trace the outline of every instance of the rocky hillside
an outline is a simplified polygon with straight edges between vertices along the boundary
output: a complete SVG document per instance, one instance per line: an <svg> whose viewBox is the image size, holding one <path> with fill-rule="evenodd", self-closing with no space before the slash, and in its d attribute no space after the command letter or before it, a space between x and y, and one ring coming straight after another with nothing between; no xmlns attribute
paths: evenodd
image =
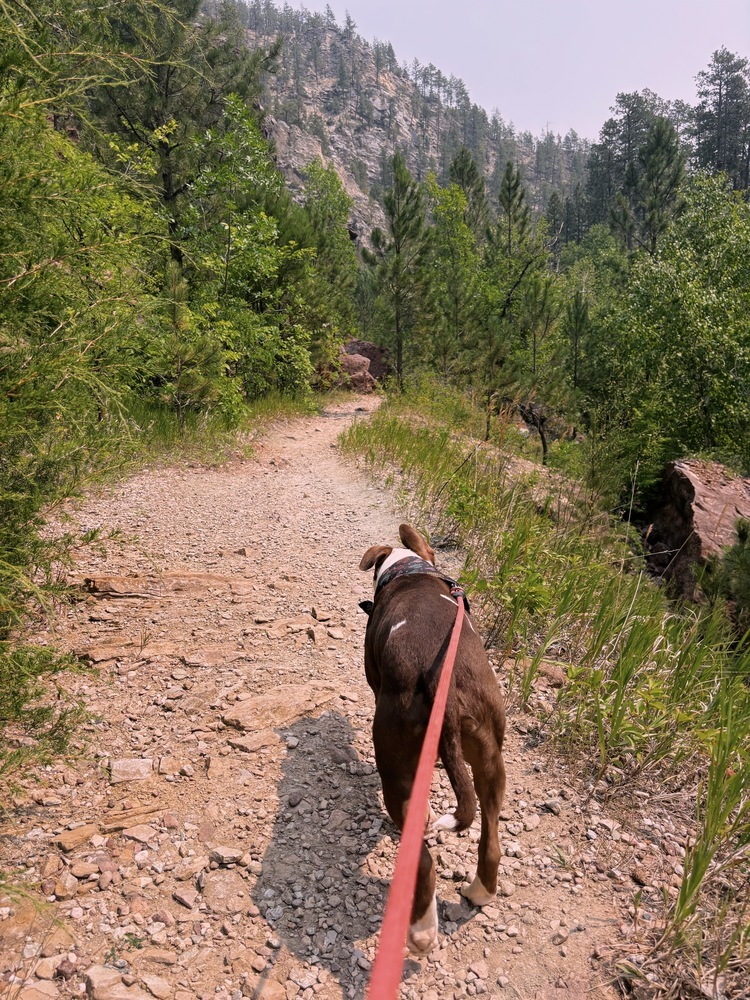
<svg viewBox="0 0 750 1000"><path fill-rule="evenodd" d="M251 45L268 45L279 36L284 40L278 71L268 79L266 101L268 131L277 147L278 163L293 190L300 187L303 167L315 157L332 161L354 203L354 230L360 238L383 219L378 200L390 183L388 160L396 149L402 150L415 177L422 179L432 170L444 181L451 162L462 144L469 148L486 177L492 200L508 158L520 164L534 210L543 212L553 189L564 195L583 180L588 144L572 132L563 137L549 133L538 139L504 121L498 109L490 114L472 102L462 80L446 76L432 64L400 64L390 42L364 41L350 18L340 27L333 17L285 8L281 10L261 0L241 5L242 24Z"/></svg>

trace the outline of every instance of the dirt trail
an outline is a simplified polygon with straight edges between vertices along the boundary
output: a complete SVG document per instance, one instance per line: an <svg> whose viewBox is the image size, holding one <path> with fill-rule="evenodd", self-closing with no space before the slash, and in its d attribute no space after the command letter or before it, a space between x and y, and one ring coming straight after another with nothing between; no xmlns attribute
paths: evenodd
<svg viewBox="0 0 750 1000"><path fill-rule="evenodd" d="M394 498L341 458L335 438L365 400L354 400L322 416L295 421L268 432L251 460L216 469L172 468L145 471L77 507L81 526L119 529L125 541L82 557L75 574L93 590L55 626L54 640L95 660L97 671L67 681L94 714L85 750L74 764L47 769L5 818L0 843L0 868L13 867L15 881L50 903L46 914L0 898L0 992L33 1000L88 993L94 1000L224 998L363 997L395 855L395 832L384 813L369 735L373 703L361 666L365 617L357 602L369 596L370 577L356 569L362 553L373 542L395 541L400 518ZM586 803L547 753L528 746L523 717L510 714L507 749L508 793L500 830L505 853L497 903L476 912L458 894L463 879L473 874L478 826L462 835L441 834L433 845L439 877L441 945L426 961L409 961L402 996L432 999L481 995L524 998L613 997L597 959L617 937L635 888L626 865L640 863L646 846L595 803ZM449 807L448 783L441 770L433 783L433 807L440 813ZM460 570L459 556L438 556L451 573Z"/></svg>

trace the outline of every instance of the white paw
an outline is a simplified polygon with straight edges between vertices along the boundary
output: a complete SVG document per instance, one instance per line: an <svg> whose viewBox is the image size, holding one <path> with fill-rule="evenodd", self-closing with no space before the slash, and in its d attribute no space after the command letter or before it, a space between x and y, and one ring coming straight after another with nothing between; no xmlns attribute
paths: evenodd
<svg viewBox="0 0 750 1000"><path fill-rule="evenodd" d="M456 829L458 825L455 815L451 813L447 813L432 822L432 830L438 830L442 829L451 831Z"/></svg>
<svg viewBox="0 0 750 1000"><path fill-rule="evenodd" d="M474 906L483 906L489 903L495 898L495 894L488 891L484 886L477 875L470 885L463 885L460 890L462 895L470 901Z"/></svg>
<svg viewBox="0 0 750 1000"><path fill-rule="evenodd" d="M410 951L417 955L425 955L437 945L438 939L438 921L436 897L433 896L431 903L423 917L410 926L407 943Z"/></svg>

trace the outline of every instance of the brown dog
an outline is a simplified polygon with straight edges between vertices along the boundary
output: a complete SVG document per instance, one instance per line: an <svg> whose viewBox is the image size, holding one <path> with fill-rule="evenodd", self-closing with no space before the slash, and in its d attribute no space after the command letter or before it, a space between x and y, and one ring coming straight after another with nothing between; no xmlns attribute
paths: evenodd
<svg viewBox="0 0 750 1000"><path fill-rule="evenodd" d="M374 569L375 596L365 635L365 676L377 699L372 733L386 809L398 828L402 829L442 662L456 615L456 600L451 595L451 582L436 571L434 551L414 528L403 523L398 530L404 549L381 544L367 549L360 563L360 570ZM506 782L502 754L505 720L503 700L482 643L468 615L464 621L438 750L457 798L456 811L437 820L432 828L462 830L471 825L476 812L476 796L481 804L481 831L476 878L461 892L478 907L488 903L495 896L500 853L497 824ZM425 953L437 943L437 913L434 864L426 846L422 846L408 942L412 952ZM473 786L465 764L471 765Z"/></svg>

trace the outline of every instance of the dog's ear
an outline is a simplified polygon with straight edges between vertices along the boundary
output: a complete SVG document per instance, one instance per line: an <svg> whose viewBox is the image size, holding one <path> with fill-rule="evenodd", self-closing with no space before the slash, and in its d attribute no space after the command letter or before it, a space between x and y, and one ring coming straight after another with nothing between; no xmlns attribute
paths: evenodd
<svg viewBox="0 0 750 1000"><path fill-rule="evenodd" d="M380 545L370 547L363 556L359 565L359 569L364 571L377 566L393 551L392 546Z"/></svg>
<svg viewBox="0 0 750 1000"><path fill-rule="evenodd" d="M435 555L434 551L420 534L411 525L404 523L399 526L399 537L403 544L426 561L435 564Z"/></svg>

